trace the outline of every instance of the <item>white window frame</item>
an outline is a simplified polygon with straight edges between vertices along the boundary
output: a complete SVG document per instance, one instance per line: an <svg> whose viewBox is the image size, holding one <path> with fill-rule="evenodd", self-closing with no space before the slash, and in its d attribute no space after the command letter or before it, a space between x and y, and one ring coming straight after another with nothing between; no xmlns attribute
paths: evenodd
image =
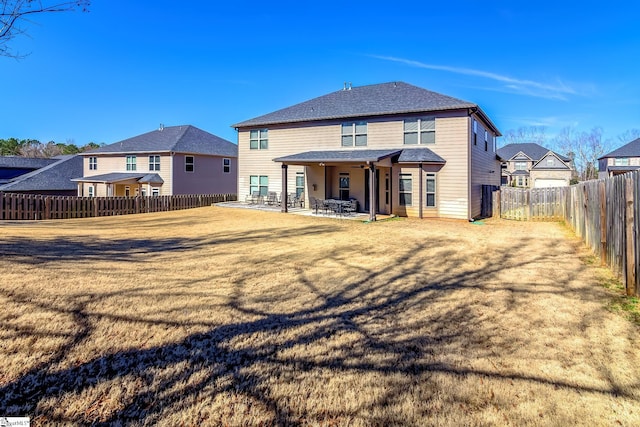
<svg viewBox="0 0 640 427"><path fill-rule="evenodd" d="M268 129L255 129L249 131L249 135L250 139L249 148L252 150L264 150L268 149Z"/></svg>
<svg viewBox="0 0 640 427"><path fill-rule="evenodd" d="M96 156L93 156L89 157L89 170L97 170L97 158Z"/></svg>
<svg viewBox="0 0 640 427"><path fill-rule="evenodd" d="M435 117L420 117L422 118L409 119L405 119L403 123L403 145L412 145L435 144L435 140L436 130L435 126L436 122ZM407 142L407 136L416 134L415 142ZM407 130L407 125L410 123L416 123L415 129L411 129Z"/></svg>
<svg viewBox="0 0 640 427"><path fill-rule="evenodd" d="M355 122L346 122L341 124L341 146L346 147L362 146L363 147L368 145L368 123L364 121L359 121Z"/></svg>
<svg viewBox="0 0 640 427"><path fill-rule="evenodd" d="M250 184L250 192L249 194L253 195L257 191L260 196L268 196L269 180L269 175L250 175L249 186Z"/></svg>
<svg viewBox="0 0 640 427"><path fill-rule="evenodd" d="M614 166L629 166L630 164L630 160L627 156L626 158L614 158Z"/></svg>
<svg viewBox="0 0 640 427"><path fill-rule="evenodd" d="M95 197L94 187L93 185L89 185L88 190L88 197Z"/></svg>
<svg viewBox="0 0 640 427"><path fill-rule="evenodd" d="M304 172L297 172L296 175L296 195L297 197L301 197L304 193L305 185L305 179Z"/></svg>
<svg viewBox="0 0 640 427"><path fill-rule="evenodd" d="M129 171L136 171L137 169L137 158L134 154L133 156L126 156L126 170Z"/></svg>
<svg viewBox="0 0 640 427"><path fill-rule="evenodd" d="M526 161L515 161L514 164L514 170L522 170L526 171L528 168L528 162ZM524 167L519 167L519 165L524 165Z"/></svg>
<svg viewBox="0 0 640 427"><path fill-rule="evenodd" d="M426 173L425 198L425 206L429 208L433 208L437 206L437 180L436 173ZM432 196L432 203L430 203L430 196ZM433 185L430 188L430 183Z"/></svg>
<svg viewBox="0 0 640 427"><path fill-rule="evenodd" d="M231 159L229 158L223 158L223 173L230 173L231 167Z"/></svg>
<svg viewBox="0 0 640 427"><path fill-rule="evenodd" d="M191 173L195 172L195 156L185 156L185 172L187 173Z"/></svg>
<svg viewBox="0 0 640 427"><path fill-rule="evenodd" d="M486 129L484 132L484 141L485 151L488 151L488 132Z"/></svg>
<svg viewBox="0 0 640 427"><path fill-rule="evenodd" d="M158 155L149 155L149 171L160 171L160 156Z"/></svg>
<svg viewBox="0 0 640 427"><path fill-rule="evenodd" d="M473 119L473 142L474 146L477 145L477 120Z"/></svg>
<svg viewBox="0 0 640 427"><path fill-rule="evenodd" d="M409 173L399 173L398 190L398 200L399 206L413 206L412 200L413 192L412 193L413 185L413 175ZM408 190L402 182L408 180L409 187ZM408 199L409 203L407 203L407 195L409 200ZM406 197L401 197L404 195Z"/></svg>
<svg viewBox="0 0 640 427"><path fill-rule="evenodd" d="M160 188L158 187L152 187L151 191L152 193L151 195L155 197L160 196Z"/></svg>

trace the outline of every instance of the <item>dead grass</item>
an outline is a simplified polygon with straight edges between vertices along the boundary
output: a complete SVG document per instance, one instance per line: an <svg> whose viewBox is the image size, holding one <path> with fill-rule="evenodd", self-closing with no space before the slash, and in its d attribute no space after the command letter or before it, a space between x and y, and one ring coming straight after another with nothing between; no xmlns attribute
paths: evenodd
<svg viewBox="0 0 640 427"><path fill-rule="evenodd" d="M177 212L108 218L0 225L0 415L30 415L33 424L234 425L640 425L640 327L606 308L610 292L599 285L607 273L583 261L587 252L561 225L490 220L481 226L456 221L412 220L365 223L214 207Z"/></svg>

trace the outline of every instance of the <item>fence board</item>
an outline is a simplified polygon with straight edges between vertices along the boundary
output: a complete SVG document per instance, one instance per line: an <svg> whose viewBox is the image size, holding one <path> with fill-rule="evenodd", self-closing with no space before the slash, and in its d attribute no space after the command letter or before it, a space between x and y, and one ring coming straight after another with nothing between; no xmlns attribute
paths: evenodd
<svg viewBox="0 0 640 427"><path fill-rule="evenodd" d="M561 220L566 222L574 232L623 282L629 294L640 296L640 245L639 241L640 219L639 209L640 201L640 170L602 180L587 181L569 187L537 189L527 189L504 187L500 188L500 216L505 219L520 220Z"/></svg>
<svg viewBox="0 0 640 427"><path fill-rule="evenodd" d="M131 214L147 212L158 212L209 206L214 203L237 200L237 196L233 194L183 195L170 196L98 197L47 196L15 193L0 193L0 220L34 220L80 218Z"/></svg>

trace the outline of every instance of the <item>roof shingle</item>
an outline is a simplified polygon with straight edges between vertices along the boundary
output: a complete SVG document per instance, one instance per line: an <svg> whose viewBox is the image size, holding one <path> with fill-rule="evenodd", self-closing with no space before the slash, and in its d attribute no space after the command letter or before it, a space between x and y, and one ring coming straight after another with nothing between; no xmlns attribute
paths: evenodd
<svg viewBox="0 0 640 427"><path fill-rule="evenodd" d="M322 96L270 113L235 124L232 127L241 128L290 123L377 116L396 114L432 112L446 110L477 109L495 132L500 133L476 104L431 91L402 82L391 82L380 84L370 85L341 90Z"/></svg>
<svg viewBox="0 0 640 427"><path fill-rule="evenodd" d="M640 157L640 137L630 142L607 154L603 155L600 159L605 158L636 157Z"/></svg>
<svg viewBox="0 0 640 427"><path fill-rule="evenodd" d="M216 155L228 157L237 157L238 153L236 144L190 125L166 127L111 144L83 153L83 155L91 155L103 153L148 153L171 152L194 154Z"/></svg>

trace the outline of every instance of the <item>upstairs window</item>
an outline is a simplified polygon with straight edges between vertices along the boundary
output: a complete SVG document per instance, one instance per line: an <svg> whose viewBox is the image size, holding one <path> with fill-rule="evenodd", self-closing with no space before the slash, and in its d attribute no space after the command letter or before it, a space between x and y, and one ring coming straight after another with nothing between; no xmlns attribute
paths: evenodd
<svg viewBox="0 0 640 427"><path fill-rule="evenodd" d="M550 157L546 159L546 163L547 167L553 167L555 164L554 158Z"/></svg>
<svg viewBox="0 0 640 427"><path fill-rule="evenodd" d="M484 136L484 146L485 151L488 151L488 133L485 129Z"/></svg>
<svg viewBox="0 0 640 427"><path fill-rule="evenodd" d="M477 126L477 122L474 118L473 123L473 144L476 145L477 145L477 135L478 131Z"/></svg>
<svg viewBox="0 0 640 427"><path fill-rule="evenodd" d="M223 172L226 173L230 173L231 158L223 158Z"/></svg>
<svg viewBox="0 0 640 427"><path fill-rule="evenodd" d="M185 156L185 172L194 172L194 156Z"/></svg>
<svg viewBox="0 0 640 427"><path fill-rule="evenodd" d="M97 157L89 157L89 169L92 170L97 170Z"/></svg>
<svg viewBox="0 0 640 427"><path fill-rule="evenodd" d="M629 166L629 158L615 158L614 161L614 165L617 166Z"/></svg>
<svg viewBox="0 0 640 427"><path fill-rule="evenodd" d="M527 162L525 161L518 161L514 163L515 170L527 170Z"/></svg>
<svg viewBox="0 0 640 427"><path fill-rule="evenodd" d="M435 118L431 117L432 118L427 118L409 119L404 121L404 144L408 145L423 144L435 144Z"/></svg>
<svg viewBox="0 0 640 427"><path fill-rule="evenodd" d="M360 146L367 146L367 122L352 122L350 123L343 123L341 127L341 144L343 147Z"/></svg>
<svg viewBox="0 0 640 427"><path fill-rule="evenodd" d="M137 160L136 156L126 156L126 170L129 171L135 171L137 170L136 161Z"/></svg>
<svg viewBox="0 0 640 427"><path fill-rule="evenodd" d="M149 171L160 171L160 156L158 155L153 155L149 156Z"/></svg>
<svg viewBox="0 0 640 427"><path fill-rule="evenodd" d="M268 129L261 129L257 130L250 130L250 149L268 149Z"/></svg>

